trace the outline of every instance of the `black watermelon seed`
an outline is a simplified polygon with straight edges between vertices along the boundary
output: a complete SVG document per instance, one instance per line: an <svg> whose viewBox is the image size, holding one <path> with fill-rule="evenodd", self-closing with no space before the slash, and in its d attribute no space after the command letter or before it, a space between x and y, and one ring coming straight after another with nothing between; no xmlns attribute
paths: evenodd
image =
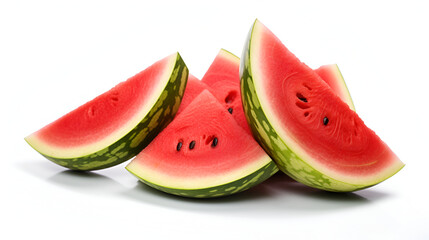
<svg viewBox="0 0 429 240"><path fill-rule="evenodd" d="M326 116L325 116L323 120L323 124L326 126L328 124L329 120Z"/></svg>
<svg viewBox="0 0 429 240"><path fill-rule="evenodd" d="M301 94L302 93L297 93L296 95L298 99L304 102L308 102L306 97Z"/></svg>
<svg viewBox="0 0 429 240"><path fill-rule="evenodd" d="M181 151L180 150L183 144L182 142L178 142L176 149L177 151Z"/></svg>
<svg viewBox="0 0 429 240"><path fill-rule="evenodd" d="M211 144L212 147L216 147L218 143L218 139L215 137L212 142L212 146Z"/></svg>
<svg viewBox="0 0 429 240"><path fill-rule="evenodd" d="M196 142L195 141L191 141L189 145L189 149L192 149L190 150L194 149Z"/></svg>
<svg viewBox="0 0 429 240"><path fill-rule="evenodd" d="M228 111L231 115L233 111L233 109L232 108L228 108Z"/></svg>

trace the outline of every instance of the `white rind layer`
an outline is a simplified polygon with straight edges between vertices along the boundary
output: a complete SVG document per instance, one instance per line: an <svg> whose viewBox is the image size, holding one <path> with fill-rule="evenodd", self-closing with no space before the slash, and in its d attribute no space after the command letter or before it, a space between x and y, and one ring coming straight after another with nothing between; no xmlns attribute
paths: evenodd
<svg viewBox="0 0 429 240"><path fill-rule="evenodd" d="M126 169L135 175L144 180L166 188L189 190L208 188L224 185L245 177L259 170L273 161L271 159L267 154L263 153L252 162L241 167L230 171L231 172L221 172L218 174L205 174L201 176L191 176L187 177L175 176L174 173L165 173L152 167L150 167L139 161L131 161L126 167ZM141 152L138 158L142 159L150 157Z"/></svg>

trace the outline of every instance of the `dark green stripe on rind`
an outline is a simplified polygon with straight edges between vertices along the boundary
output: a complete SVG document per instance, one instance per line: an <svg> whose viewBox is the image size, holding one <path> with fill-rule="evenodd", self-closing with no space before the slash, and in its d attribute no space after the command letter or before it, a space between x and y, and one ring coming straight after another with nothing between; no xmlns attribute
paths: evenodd
<svg viewBox="0 0 429 240"><path fill-rule="evenodd" d="M144 183L154 188L167 193L180 196L194 198L212 198L225 196L241 192L259 184L264 181L270 177L278 171L276 164L272 161L271 161L263 167L256 171L240 179L233 181L229 183L213 187L197 189L180 189L172 188L161 186L146 180L140 177L131 170L127 168L127 169Z"/></svg>
<svg viewBox="0 0 429 240"><path fill-rule="evenodd" d="M251 69L250 59L251 39L253 27L249 34L246 44L243 51L242 62L240 67L241 83L241 95L246 117L255 138L277 164L279 169L294 179L309 186L329 191L340 192L345 192L358 190L370 186L348 184L334 179L323 174L312 167L295 154L283 141L272 126L261 106L255 87Z"/></svg>
<svg viewBox="0 0 429 240"><path fill-rule="evenodd" d="M92 154L81 157L68 159L60 158L56 158L42 154L48 159L64 167L75 170L96 170L110 167L121 163L135 156L153 140L173 119L180 105L184 92L188 77L189 71L180 55L177 52L177 57L174 68L169 80L157 101L152 108L140 123L126 135L111 145L103 149Z"/></svg>

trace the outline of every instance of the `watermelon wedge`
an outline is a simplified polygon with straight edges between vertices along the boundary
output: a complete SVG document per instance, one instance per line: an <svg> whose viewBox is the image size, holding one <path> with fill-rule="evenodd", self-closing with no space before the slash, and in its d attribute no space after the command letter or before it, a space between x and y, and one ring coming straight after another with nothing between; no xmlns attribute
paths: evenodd
<svg viewBox="0 0 429 240"><path fill-rule="evenodd" d="M263 181L279 170L276 165L252 137L244 132L234 119L208 90L204 90L201 94L178 115L150 144L127 165L126 169L148 185L165 192L181 196L203 198L223 196L243 191Z"/></svg>
<svg viewBox="0 0 429 240"><path fill-rule="evenodd" d="M119 164L133 157L145 147L174 117L180 105L188 77L188 69L179 54L175 53L155 63L141 72L67 114L24 139L37 151L48 159L67 168L77 170L93 170L105 168Z"/></svg>
<svg viewBox="0 0 429 240"><path fill-rule="evenodd" d="M315 72L295 57L268 28L256 20L251 30L243 52L243 56L240 69L242 98L246 116L253 132L259 142L276 162L281 170L296 180L313 187L330 191L343 192L358 190L380 183L398 172L404 165L385 143L371 130L364 123L354 111L350 109Z"/></svg>
<svg viewBox="0 0 429 240"><path fill-rule="evenodd" d="M221 49L205 74L201 80L219 100L232 115L240 126L251 135L251 131L245 116L241 99L240 80L239 67L240 69L240 59L235 55L225 49ZM335 63L331 65L324 65L314 71L332 88L332 89L344 102L348 104L351 109L355 110L351 97L339 68ZM194 89L195 83L189 81L187 88ZM195 85L195 88L202 92L201 87Z"/></svg>

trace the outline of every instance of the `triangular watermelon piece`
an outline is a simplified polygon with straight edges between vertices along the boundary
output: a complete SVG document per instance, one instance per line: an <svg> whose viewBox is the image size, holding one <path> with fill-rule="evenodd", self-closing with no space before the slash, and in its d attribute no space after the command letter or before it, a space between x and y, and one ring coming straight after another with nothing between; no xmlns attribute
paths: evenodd
<svg viewBox="0 0 429 240"><path fill-rule="evenodd" d="M243 96L245 112L250 121L252 130L259 142L276 162L281 170L296 180L313 187L331 191L352 191L369 187L387 179L400 170L404 165L386 144L371 130L364 123L354 111L336 95L328 85L311 69L292 54L271 31L258 21L255 21L244 49L241 70L241 87Z"/></svg>
<svg viewBox="0 0 429 240"><path fill-rule="evenodd" d="M179 53L175 53L155 63L139 73L65 115L25 138L32 147L46 158L64 167L75 170L95 170L110 167L121 163L133 157L143 149L174 117L180 105L188 77L188 70Z"/></svg>
<svg viewBox="0 0 429 240"><path fill-rule="evenodd" d="M141 153L137 155L126 168L143 182L155 188L165 192L181 196L202 198L223 196L243 191L267 179L278 170L275 164L255 140L240 127L229 113L208 90L204 90L201 94L178 115Z"/></svg>

